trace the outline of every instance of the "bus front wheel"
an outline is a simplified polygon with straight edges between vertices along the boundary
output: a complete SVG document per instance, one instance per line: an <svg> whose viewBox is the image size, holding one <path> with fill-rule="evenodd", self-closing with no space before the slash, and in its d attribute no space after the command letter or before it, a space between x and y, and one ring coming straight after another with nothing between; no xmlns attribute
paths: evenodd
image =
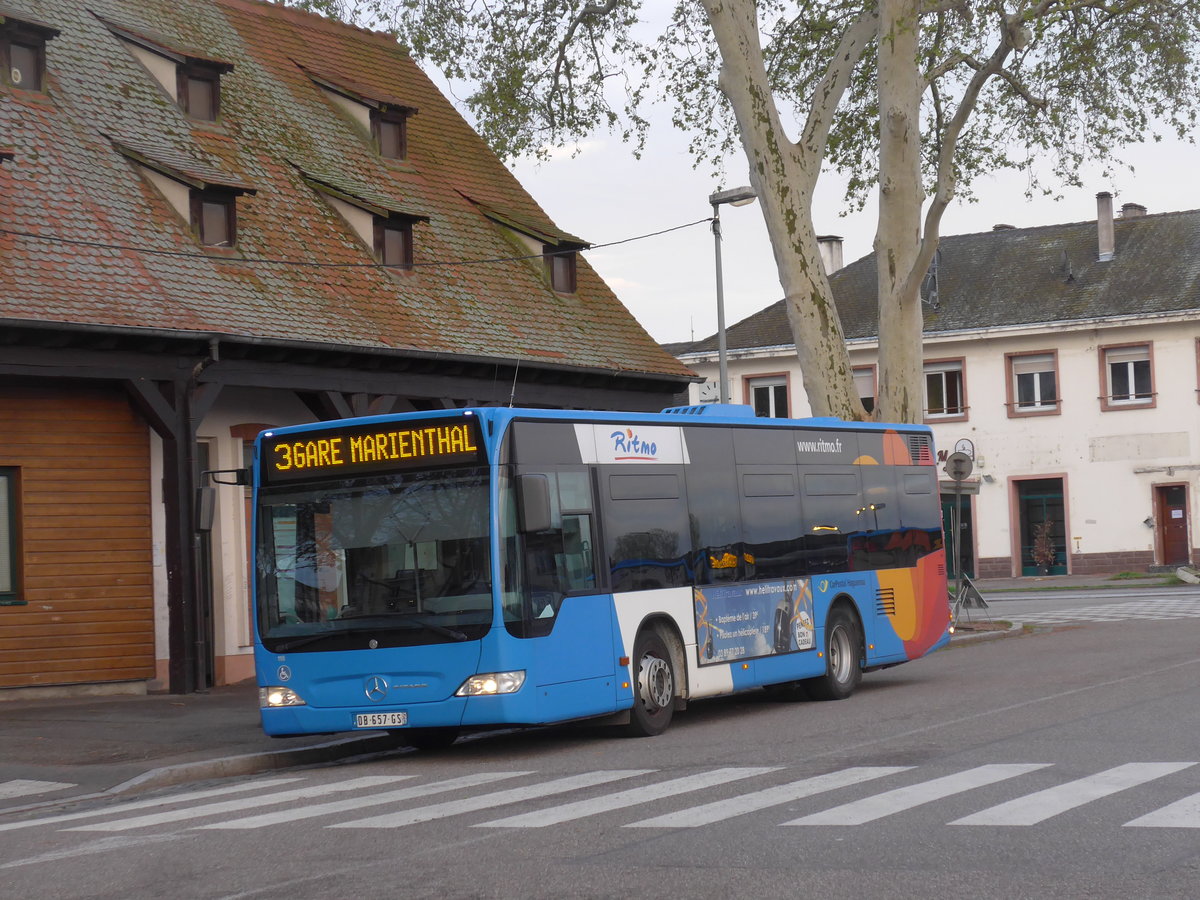
<svg viewBox="0 0 1200 900"><path fill-rule="evenodd" d="M671 655L663 639L655 631L645 630L640 633L635 641L633 658L634 678L634 704L631 710L628 734L640 737L660 735L669 725L674 711L675 679Z"/></svg>
<svg viewBox="0 0 1200 900"><path fill-rule="evenodd" d="M840 700L850 697L861 681L862 635L858 623L853 614L843 607L839 607L830 612L826 622L825 635L826 671L824 675L806 680L805 687L812 698L818 700Z"/></svg>

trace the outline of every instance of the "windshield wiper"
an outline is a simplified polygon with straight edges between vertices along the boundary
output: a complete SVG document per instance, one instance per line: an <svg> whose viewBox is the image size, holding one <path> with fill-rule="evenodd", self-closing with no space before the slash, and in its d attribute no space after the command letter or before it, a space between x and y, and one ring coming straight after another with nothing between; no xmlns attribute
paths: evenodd
<svg viewBox="0 0 1200 900"><path fill-rule="evenodd" d="M456 641L465 641L470 639L466 635L459 631L429 620L416 613L398 612L384 615L376 613L369 613L358 615L344 615L338 618L343 620L352 619L370 619L374 621L376 627L385 629L403 627L423 627ZM360 625L353 627L353 631L373 630Z"/></svg>
<svg viewBox="0 0 1200 900"><path fill-rule="evenodd" d="M271 652L285 652L330 638L364 631L370 629L340 629L335 631L327 631L298 637L280 645Z"/></svg>
<svg viewBox="0 0 1200 900"><path fill-rule="evenodd" d="M406 614L406 618L421 626L450 638L456 641L465 641L469 639L465 634L455 629L450 628L428 620L423 617L419 618L412 614Z"/></svg>

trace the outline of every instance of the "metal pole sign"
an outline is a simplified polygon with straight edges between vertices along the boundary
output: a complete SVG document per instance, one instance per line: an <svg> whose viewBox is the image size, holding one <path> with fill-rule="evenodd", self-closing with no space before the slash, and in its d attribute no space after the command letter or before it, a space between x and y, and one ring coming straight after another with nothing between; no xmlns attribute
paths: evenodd
<svg viewBox="0 0 1200 900"><path fill-rule="evenodd" d="M970 474L973 468L973 459L966 452L956 451L948 456L944 469L945 473L955 482L954 503L951 519L953 531L951 546L956 580L956 596L961 595L962 583L961 525L961 484Z"/></svg>
<svg viewBox="0 0 1200 900"><path fill-rule="evenodd" d="M947 458L944 470L948 477L955 481L960 482L968 478L973 470L973 459L965 452L958 451L950 454Z"/></svg>

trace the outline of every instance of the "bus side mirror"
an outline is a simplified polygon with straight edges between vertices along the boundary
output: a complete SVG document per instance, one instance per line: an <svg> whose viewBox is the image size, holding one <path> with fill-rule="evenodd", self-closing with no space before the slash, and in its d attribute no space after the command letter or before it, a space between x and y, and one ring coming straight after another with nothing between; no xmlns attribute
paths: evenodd
<svg viewBox="0 0 1200 900"><path fill-rule="evenodd" d="M207 470L200 473L202 483L206 475L213 484L245 486L251 485L250 472L249 468L237 468L235 469Z"/></svg>
<svg viewBox="0 0 1200 900"><path fill-rule="evenodd" d="M201 487L196 489L196 503L195 514L197 531L203 533L211 532L213 528L216 499L216 490L212 487Z"/></svg>
<svg viewBox="0 0 1200 900"><path fill-rule="evenodd" d="M516 490L518 530L524 534L548 530L552 526L548 478L540 474L525 474L516 476Z"/></svg>

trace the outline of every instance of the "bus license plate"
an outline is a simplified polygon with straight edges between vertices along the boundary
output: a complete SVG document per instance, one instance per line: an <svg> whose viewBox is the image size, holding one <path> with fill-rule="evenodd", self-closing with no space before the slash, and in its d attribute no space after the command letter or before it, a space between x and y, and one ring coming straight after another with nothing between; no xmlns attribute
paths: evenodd
<svg viewBox="0 0 1200 900"><path fill-rule="evenodd" d="M355 714L354 728L386 728L407 726L407 712L374 713Z"/></svg>

